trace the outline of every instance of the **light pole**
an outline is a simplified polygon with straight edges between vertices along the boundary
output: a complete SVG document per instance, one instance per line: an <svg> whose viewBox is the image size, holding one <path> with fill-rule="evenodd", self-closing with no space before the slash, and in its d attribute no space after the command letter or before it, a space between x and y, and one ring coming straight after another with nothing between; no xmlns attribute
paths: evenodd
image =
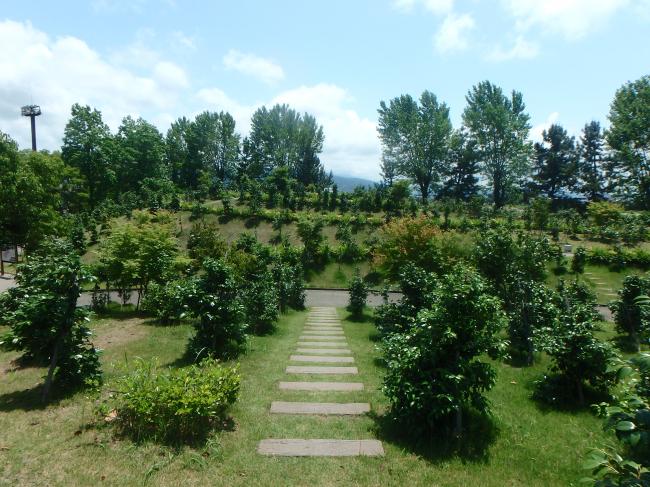
<svg viewBox="0 0 650 487"><path fill-rule="evenodd" d="M36 144L36 138L35 117L41 115L41 110L40 106L36 105L29 105L21 107L21 111L22 115L25 116L30 117L31 125L32 150L34 153L37 149Z"/></svg>

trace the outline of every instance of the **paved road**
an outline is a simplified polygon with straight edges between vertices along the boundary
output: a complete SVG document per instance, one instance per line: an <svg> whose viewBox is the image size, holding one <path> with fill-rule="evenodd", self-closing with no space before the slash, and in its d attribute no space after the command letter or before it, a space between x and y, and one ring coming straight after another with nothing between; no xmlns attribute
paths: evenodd
<svg viewBox="0 0 650 487"><path fill-rule="evenodd" d="M307 289L306 294L305 306L309 307L314 306L323 306L344 307L348 305L349 299L349 294L347 290L322 289ZM373 307L380 306L383 302L383 298L380 294L371 293L368 297L367 302L368 306ZM0 293L15 285L15 281L3 275L0 279ZM611 311L604 305L598 305L598 310L607 321L612 321L613 317ZM90 305L91 299L91 293L82 293L79 299L78 303L82 306ZM394 292L389 294L389 301L397 301L402 294ZM111 292L111 301L121 302L116 292ZM130 303L135 304L137 297L137 293L132 293Z"/></svg>

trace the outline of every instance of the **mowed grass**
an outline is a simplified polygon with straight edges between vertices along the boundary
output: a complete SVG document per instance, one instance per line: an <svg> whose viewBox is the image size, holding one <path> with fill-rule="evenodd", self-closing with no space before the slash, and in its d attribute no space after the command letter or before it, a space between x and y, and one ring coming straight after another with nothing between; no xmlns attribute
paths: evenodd
<svg viewBox="0 0 650 487"><path fill-rule="evenodd" d="M367 389L351 393L279 391L279 380L316 380L306 376L288 376L284 372L290 354L294 352L307 313L293 312L282 317L275 335L251 338L248 353L241 357L242 386L240 399L231 412L235 425L228 431L215 432L204 447L173 448L149 444L137 444L115 437L109 428L95 426L92 401L79 394L42 408L36 395L45 369L31 368L13 370L14 353L0 352L0 485L45 485L268 486L413 486L575 486L583 474L580 463L590 448L607 442L599 420L586 411L562 412L540 408L530 399L532 383L547 367L546 360L526 370L495 362L499 381L489 396L493 405L494 434L469 440L481 446L470 455L445 454L444 441L434 437L420 444L396 437L382 417L388 405L380 390L383 367L377 350L376 333L371 322L344 322L344 331L360 372L359 376L331 376L324 380L362 381ZM134 314L124 314L93 321L96 342L105 349L102 359L106 376L103 394L110 392L112 382L134 363L135 357L158 357L162 365L179 366L192 328L186 325L162 327ZM257 441L266 438L297 438L382 439L386 454L384 458L276 458L259 456L256 452ZM357 418L278 415L268 414L273 400L293 401L370 402L374 414ZM342 318L348 313L338 310Z"/></svg>

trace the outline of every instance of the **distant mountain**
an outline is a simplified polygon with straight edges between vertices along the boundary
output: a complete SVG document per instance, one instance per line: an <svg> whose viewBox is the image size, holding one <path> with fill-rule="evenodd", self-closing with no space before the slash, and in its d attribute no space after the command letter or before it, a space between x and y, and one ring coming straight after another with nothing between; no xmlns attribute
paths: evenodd
<svg viewBox="0 0 650 487"><path fill-rule="evenodd" d="M361 178L344 176L333 175L333 180L337 185L339 191L344 192L350 192L354 190L357 186L361 186L372 187L376 182L371 180Z"/></svg>

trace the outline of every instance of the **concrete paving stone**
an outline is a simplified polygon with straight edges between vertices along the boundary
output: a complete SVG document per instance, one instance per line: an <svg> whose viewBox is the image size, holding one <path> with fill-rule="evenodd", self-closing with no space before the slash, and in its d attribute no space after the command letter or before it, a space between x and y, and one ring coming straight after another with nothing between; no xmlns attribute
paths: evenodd
<svg viewBox="0 0 650 487"><path fill-rule="evenodd" d="M270 412L277 414L305 414L328 415L359 415L364 414L370 411L370 405L367 403L331 403L309 402L294 402L272 401Z"/></svg>
<svg viewBox="0 0 650 487"><path fill-rule="evenodd" d="M305 355L290 355L290 361L297 362L309 362L332 363L354 363L354 357L328 356Z"/></svg>
<svg viewBox="0 0 650 487"><path fill-rule="evenodd" d="M297 348L296 352L303 354L330 355L335 355L350 354L352 353L349 349L345 348L334 348L330 349L326 348Z"/></svg>
<svg viewBox="0 0 650 487"><path fill-rule="evenodd" d="M355 375L359 373L357 367L324 366L287 366L284 373L293 374L328 374Z"/></svg>
<svg viewBox="0 0 650 487"><path fill-rule="evenodd" d="M302 332L305 335L344 335L343 331L336 330L316 331L310 331L306 330Z"/></svg>
<svg viewBox="0 0 650 487"><path fill-rule="evenodd" d="M341 335L303 335L298 339L302 341L305 340L319 341L320 340L326 341L330 340L332 341L341 340L345 341L345 336Z"/></svg>
<svg viewBox="0 0 650 487"><path fill-rule="evenodd" d="M333 382L322 381L318 382L279 382L279 389L284 390L313 391L337 391L341 392L350 391L360 391L364 389L363 383L353 382Z"/></svg>
<svg viewBox="0 0 650 487"><path fill-rule="evenodd" d="M311 326L307 326L303 328L303 331L344 331L343 328L339 327L331 327Z"/></svg>
<svg viewBox="0 0 650 487"><path fill-rule="evenodd" d="M296 457L311 456L341 457L358 456L384 456L384 450L381 442L377 440L347 440L325 439L266 439L259 442L257 450L259 454L270 456L292 456Z"/></svg>
<svg viewBox="0 0 650 487"><path fill-rule="evenodd" d="M343 346L347 346L347 344L339 341L334 342L328 341L305 341L301 342L298 342L297 347L306 347L335 348L339 348Z"/></svg>

